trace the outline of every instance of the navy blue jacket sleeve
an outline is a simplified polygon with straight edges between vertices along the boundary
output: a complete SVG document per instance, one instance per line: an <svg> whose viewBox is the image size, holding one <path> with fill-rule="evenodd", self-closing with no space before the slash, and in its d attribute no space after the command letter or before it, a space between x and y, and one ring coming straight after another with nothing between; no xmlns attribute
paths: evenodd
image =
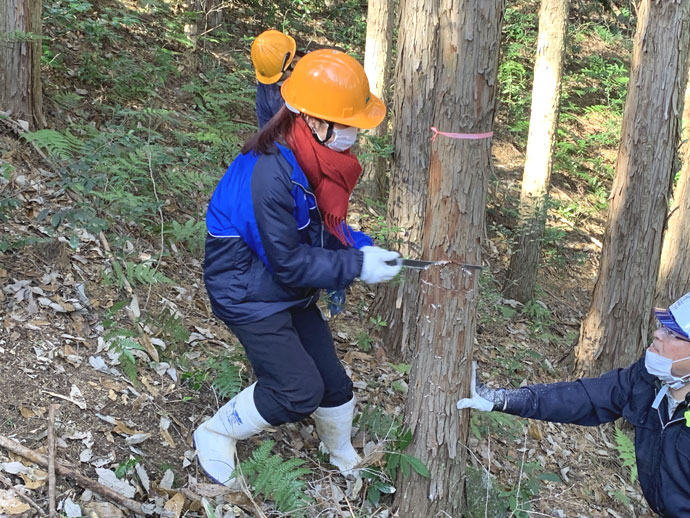
<svg viewBox="0 0 690 518"><path fill-rule="evenodd" d="M550 384L538 384L507 391L505 412L523 417L548 421L592 426L613 421L622 416L623 408L631 399L634 377L640 374L636 372L637 364L625 369L614 369L597 378L584 378L571 382L561 382Z"/></svg>
<svg viewBox="0 0 690 518"><path fill-rule="evenodd" d="M347 287L361 272L363 253L354 248L330 250L303 242L293 213L295 204L291 191L294 187L290 178L290 171L280 167L278 160L270 156L261 156L254 169L251 182L252 200L259 234L266 258L277 281L288 286L333 289L341 289Z"/></svg>
<svg viewBox="0 0 690 518"><path fill-rule="evenodd" d="M285 104L280 92L280 87L276 84L266 85L261 83L257 83L257 91L255 104L257 117L259 128L263 127L280 109Z"/></svg>
<svg viewBox="0 0 690 518"><path fill-rule="evenodd" d="M344 222L342 226L345 235L352 237L352 246L358 250L365 246L373 246L374 244L373 239L365 233L360 231L356 231ZM324 245L327 248L335 250L347 248L347 246L340 242L340 240L329 232L326 232L327 236Z"/></svg>

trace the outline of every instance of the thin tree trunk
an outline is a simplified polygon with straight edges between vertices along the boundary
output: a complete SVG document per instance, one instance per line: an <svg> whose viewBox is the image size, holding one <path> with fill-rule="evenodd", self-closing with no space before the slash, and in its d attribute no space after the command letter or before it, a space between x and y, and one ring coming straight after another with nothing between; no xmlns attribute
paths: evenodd
<svg viewBox="0 0 690 518"><path fill-rule="evenodd" d="M664 235L659 272L656 289L655 306L666 307L686 293L690 291L690 268L687 267L686 258L690 256L690 146L688 142L690 135L690 81L686 85L684 106L682 119L684 148L682 155L682 167L678 182L673 192L673 201L667 222L667 228Z"/></svg>
<svg viewBox="0 0 690 518"><path fill-rule="evenodd" d="M395 150L391 166L387 218L390 231L390 240L385 245L399 250L403 256L420 257L421 251L422 226L426 209L427 186L432 118L437 86L436 69L437 65L438 31L440 20L438 0L407 0L401 2L395 89L392 112L395 116L393 142ZM400 283L386 283L379 287L371 312L387 321L388 325L383 331L384 341L390 353L397 354L403 359L408 359L411 350L410 341L415 341L417 314L417 297L420 275L412 271L404 271Z"/></svg>
<svg viewBox="0 0 690 518"><path fill-rule="evenodd" d="M222 0L185 0L185 10L190 13L197 13L194 19L190 20L184 27L185 35L195 42L199 36L209 33L223 23L223 4Z"/></svg>
<svg viewBox="0 0 690 518"><path fill-rule="evenodd" d="M387 102L388 98L388 84L390 77L390 68L392 49L392 41L395 5L395 1L383 0L368 0L366 46L365 52L364 67L370 83L370 88L373 93ZM386 192L386 177L388 161L386 157L375 156L372 161L365 164L363 170L363 178L364 184L369 186L370 194L377 200L383 200ZM369 130L368 135L375 138L383 138L388 132L388 118L385 118L376 128Z"/></svg>
<svg viewBox="0 0 690 518"><path fill-rule="evenodd" d="M25 120L34 128L41 128L45 126L45 120L43 114L40 75L41 41L40 37L42 32L41 20L42 0L3 0L0 5L0 111L9 112L13 119Z"/></svg>
<svg viewBox="0 0 690 518"><path fill-rule="evenodd" d="M532 299L541 252L546 217L548 193L552 164L552 157L558 121L562 71L569 0L542 0L539 17L539 32L534 72L530 121L526 158L522 182L519 219L520 229L517 247L513 252L504 291L508 298L526 302Z"/></svg>
<svg viewBox="0 0 690 518"><path fill-rule="evenodd" d="M575 374L579 376L596 375L615 366L626 365L637 359L647 344L649 319L659 266L664 225L673 174L673 164L680 131L680 122L687 71L690 0L644 0L640 3L632 64L614 183L611 195L599 273L595 286L589 312L582 324L579 342L575 351Z"/></svg>
<svg viewBox="0 0 690 518"><path fill-rule="evenodd" d="M422 254L425 258L450 260L447 265L422 272L420 294L414 302L419 309L410 377L410 388L405 411L405 422L413 432L413 439L407 452L425 462L430 472L429 480L418 476L402 477L395 501L398 516L461 516L464 497L464 473L468 424L468 412L459 413L456 407L457 398L469 391L469 376L474 340L476 302L478 295L478 274L464 270L459 265L465 262L477 263L481 261L481 245L485 232L485 209L491 165L490 139L460 140L439 136L431 146L428 169L428 191L422 236ZM484 133L490 131L493 123L500 38L504 7L503 0L441 0L438 13L440 22L435 33L428 34L427 48L435 51L435 65L429 72L435 79L432 121L442 131L465 133ZM423 132L428 137L428 127Z"/></svg>

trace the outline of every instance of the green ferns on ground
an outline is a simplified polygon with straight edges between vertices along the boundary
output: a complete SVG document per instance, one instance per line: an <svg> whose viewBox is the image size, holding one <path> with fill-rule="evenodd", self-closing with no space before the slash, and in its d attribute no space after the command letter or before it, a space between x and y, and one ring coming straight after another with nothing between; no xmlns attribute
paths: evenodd
<svg viewBox="0 0 690 518"><path fill-rule="evenodd" d="M235 470L233 477L241 474L252 488L254 494L260 494L274 501L278 510L295 518L306 516L307 510L312 501L303 491L306 484L300 477L312 473L309 469L300 467L305 461L298 459L290 459L285 461L278 455L271 455L271 451L274 445L274 441L270 440L265 442L253 452L251 457L240 464Z"/></svg>
<svg viewBox="0 0 690 518"><path fill-rule="evenodd" d="M637 479L637 470L634 442L620 428L616 427L615 430L616 448L618 452L620 460L622 461L622 467L630 467L630 483L633 484Z"/></svg>

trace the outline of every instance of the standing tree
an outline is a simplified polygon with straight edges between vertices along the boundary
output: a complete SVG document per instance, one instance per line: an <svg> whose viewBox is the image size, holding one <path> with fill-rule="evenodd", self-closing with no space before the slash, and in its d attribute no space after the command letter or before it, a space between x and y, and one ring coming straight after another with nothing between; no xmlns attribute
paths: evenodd
<svg viewBox="0 0 690 518"><path fill-rule="evenodd" d="M393 26L395 6L395 2L387 0L368 0L366 44L364 63L365 71L370 82L371 91L386 102L388 98L388 83L390 78ZM386 189L387 158L382 156L374 156L373 160L364 165L363 178L372 188L371 193L375 199L383 199ZM374 142L379 141L387 134L387 117L382 123L367 133Z"/></svg>
<svg viewBox="0 0 690 518"><path fill-rule="evenodd" d="M520 228L517 246L512 254L504 292L507 297L524 302L532 299L540 257L546 217L548 192L552 165L552 156L558 121L563 59L569 0L542 0L539 16L539 32L534 72L530 121L525 165L523 174L519 213Z"/></svg>
<svg viewBox="0 0 690 518"><path fill-rule="evenodd" d="M427 15L436 19L435 29L418 48L432 53L425 69L435 88L429 93L431 122L445 131L469 133L477 139L463 140L456 132L437 137L429 149L427 175L428 193L424 218L417 223L422 237L422 257L450 261L445 265L428 269L421 274L421 288L412 314L417 322L415 338L416 347L410 375L410 388L405 411L405 423L414 433L408 452L425 461L431 478L412 477L403 479L395 502L400 516L460 516L462 511L468 414L457 412L456 403L459 395L468 394L475 325L475 308L478 295L478 271L463 269L461 264L481 262L481 244L485 231L485 209L491 165L490 131L493 123L500 38L504 9L504 0L408 0L404 2L401 33L409 31L408 24ZM399 70L415 70L421 57L412 49L402 49L398 59L405 61ZM396 106L402 106L401 119L410 120L420 113L415 111L417 99L397 99ZM424 90L416 86L414 77L398 77L398 83L407 85L407 89L398 92L413 97ZM424 125L422 134L429 139L429 126Z"/></svg>
<svg viewBox="0 0 690 518"><path fill-rule="evenodd" d="M184 29L186 36L196 43L197 38L202 35L210 32L219 27L223 21L223 10L226 6L222 0L185 0L185 10L192 15L189 22L185 25Z"/></svg>
<svg viewBox="0 0 690 518"><path fill-rule="evenodd" d="M611 194L599 274L595 285L589 312L582 324L579 342L575 350L575 374L579 376L596 375L615 366L633 363L647 345L649 316L657 279L663 231L671 185L675 152L679 137L679 122L687 73L688 41L690 37L690 0L642 0L639 7L628 95L626 102L615 177Z"/></svg>
<svg viewBox="0 0 690 518"><path fill-rule="evenodd" d="M42 96L40 76L41 44L41 22L42 0L2 0L0 4L0 40L2 44L0 50L0 111L10 112L12 118L26 120L31 126L41 128L45 126L42 108Z"/></svg>
<svg viewBox="0 0 690 518"><path fill-rule="evenodd" d="M685 259L690 255L690 241L685 229L690 229L690 146L688 142L690 135L690 80L685 91L685 97L682 120L684 145L682 166L679 180L673 192L673 200L664 236L656 290L655 305L666 307L690 290L690 270L685 263Z"/></svg>
<svg viewBox="0 0 690 518"><path fill-rule="evenodd" d="M397 248L403 256L418 256L421 252L422 224L426 212L427 178L431 146L429 129L433 124L433 111L438 83L438 78L436 73L440 16L438 0L410 0L400 4L400 25L397 45L398 55L396 63L395 88L392 111L395 117L393 138L394 152L391 164L387 217L391 234L385 246ZM416 335L416 318L419 275L413 272L406 272L399 283L386 283L377 290L377 297L371 311L382 316L388 325L383 331L385 344L400 347L401 357L406 358L409 354Z"/></svg>

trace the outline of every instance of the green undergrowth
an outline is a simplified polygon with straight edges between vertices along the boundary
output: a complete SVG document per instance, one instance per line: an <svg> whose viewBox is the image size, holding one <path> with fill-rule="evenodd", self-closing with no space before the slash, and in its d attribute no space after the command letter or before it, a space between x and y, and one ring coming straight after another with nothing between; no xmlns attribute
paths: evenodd
<svg viewBox="0 0 690 518"><path fill-rule="evenodd" d="M581 200L568 206L576 221L606 208L608 192L613 176L614 163L627 88L631 50L631 13L624 8L616 18L603 4L589 2L572 6L569 20L562 80L561 111L553 165L554 180L570 183L572 189L583 189L586 203ZM517 2L506 7L498 82L500 90L498 117L508 133L512 142L522 149L526 147L533 77L533 67L538 29L538 4L533 2ZM612 152L602 153L606 148Z"/></svg>

